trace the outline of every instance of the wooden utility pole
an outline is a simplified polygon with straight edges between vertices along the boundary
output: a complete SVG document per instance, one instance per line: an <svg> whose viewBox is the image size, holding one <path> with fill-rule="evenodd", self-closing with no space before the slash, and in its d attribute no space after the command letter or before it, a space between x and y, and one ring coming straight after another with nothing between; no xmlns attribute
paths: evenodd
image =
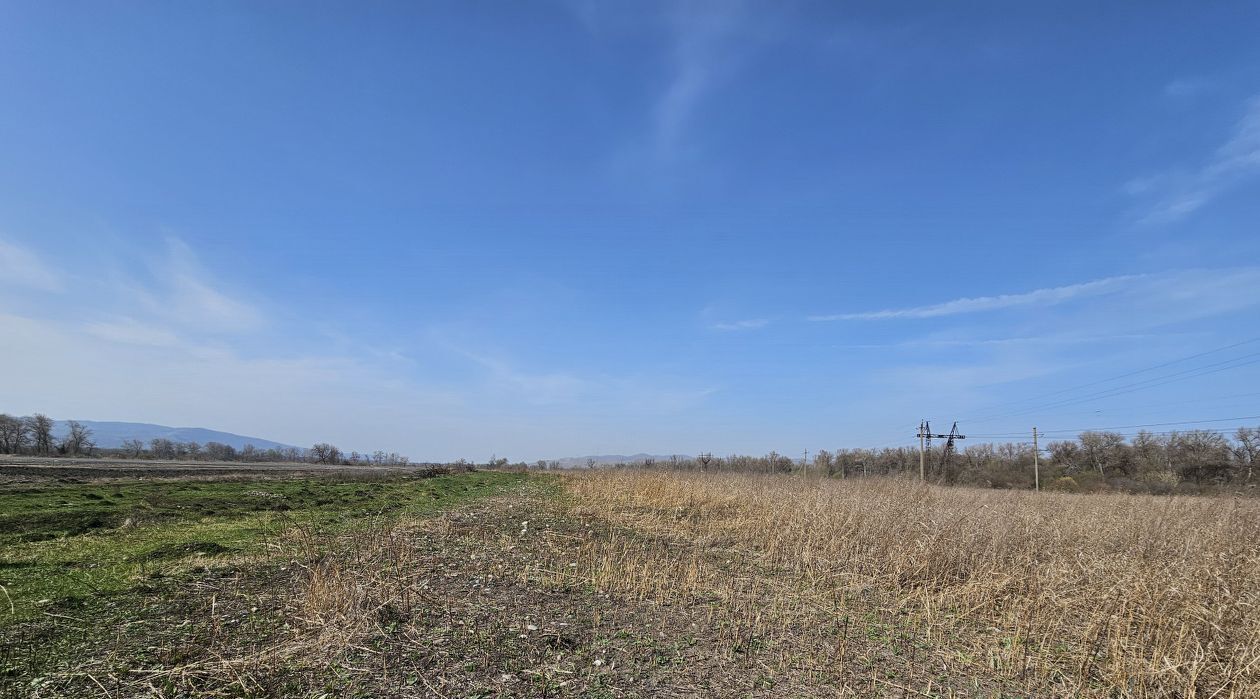
<svg viewBox="0 0 1260 699"><path fill-rule="evenodd" d="M1032 430L1034 453L1034 467L1035 489L1038 493L1040 489L1039 480L1039 456L1038 435L1037 428L1034 426Z"/></svg>
<svg viewBox="0 0 1260 699"><path fill-rule="evenodd" d="M808 457L808 449L804 449L803 468L803 474L807 479L809 466Z"/></svg>

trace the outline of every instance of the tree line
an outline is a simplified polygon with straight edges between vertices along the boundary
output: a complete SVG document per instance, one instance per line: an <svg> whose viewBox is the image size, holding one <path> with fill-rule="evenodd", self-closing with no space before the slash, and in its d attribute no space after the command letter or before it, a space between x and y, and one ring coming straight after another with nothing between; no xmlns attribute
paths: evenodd
<svg viewBox="0 0 1260 699"><path fill-rule="evenodd" d="M1115 432L1087 430L1074 439L1048 442L1038 455L1040 482L1044 489L1084 493L1106 489L1154 493L1197 492L1228 487L1255 488L1260 460L1260 428L1240 427L1230 435L1217 430L1195 430L1158 433L1142 431L1130 438ZM409 458L392 452L348 453L325 441L308 448L260 448L247 444L240 448L217 442L197 443L158 438L145 442L132 438L113 450L97 448L90 429L78 421L68 421L65 435L54 435L55 420L41 413L20 418L0 413L0 453L45 456L95 456L172 461L305 462L322 464L404 466L412 464ZM764 456L702 454L692 457L679 456L613 465L623 467L775 473L802 473L831 478L918 475L920 454L917 445L874 449L818 450L812 457L792 458L774 451ZM978 443L954 452L938 445L926 451L927 479L935 483L1002 488L1032 488L1035 482L1033 445L1027 443ZM559 461L510 464L507 458L494 457L483 467L543 470L560 469ZM461 459L456 466L472 466ZM598 465L591 459L588 469Z"/></svg>
<svg viewBox="0 0 1260 699"><path fill-rule="evenodd" d="M371 454L362 454L356 451L346 452L328 442L318 442L308 449L293 447L260 448L246 443L239 449L231 445L213 441L203 444L193 441L179 441L156 437L147 442L137 439L124 440L119 448L99 448L94 441L92 430L80 422L67 421L65 435L54 436L55 420L43 414L19 417L0 413L0 454L54 457L59 456L71 457L94 456L171 461L262 462L304 462L333 465L364 465L405 466L410 463L409 458L394 452L376 451Z"/></svg>
<svg viewBox="0 0 1260 699"><path fill-rule="evenodd" d="M44 456L60 455L65 456L91 455L96 448L92 438L91 430L77 421L69 421L66 435L59 438L54 437L53 432L55 421L46 415L36 413L30 416L16 417L0 413L0 453L13 454L30 454Z"/></svg>
<svg viewBox="0 0 1260 699"><path fill-rule="evenodd" d="M1260 428L1242 428L1229 435L1208 429L1163 433L1141 432L1130 438L1116 432L1088 431L1071 440L1054 441L1045 445L1036 460L1043 489L1071 492L1110 490L1158 494L1208 492L1225 488L1255 488L1260 461ZM834 478L919 476L920 452L917 445L876 449L854 449L820 450L808 457L792 458L774 451L764 456L731 455L720 458L707 453L692 457L677 456L614 465L631 468L797 474ZM937 484L1032 489L1035 483L1033 446L1029 443L980 443L953 452L938 445L926 451L926 479ZM533 469L548 470L558 467L556 462L539 461Z"/></svg>

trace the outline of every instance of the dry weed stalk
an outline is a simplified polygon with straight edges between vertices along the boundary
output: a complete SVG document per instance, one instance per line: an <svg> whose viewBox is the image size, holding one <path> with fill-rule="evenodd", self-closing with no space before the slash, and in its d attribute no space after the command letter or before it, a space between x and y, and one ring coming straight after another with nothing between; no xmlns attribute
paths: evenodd
<svg viewBox="0 0 1260 699"><path fill-rule="evenodd" d="M292 615L308 632L299 635L285 648L287 657L301 656L307 659L334 656L364 638L376 634L393 619L410 617L417 606L423 602L424 577L431 572L418 563L415 538L423 528L445 522L427 523L421 520L383 518L376 523L333 537L307 537L311 543L306 555L306 577L293 606Z"/></svg>

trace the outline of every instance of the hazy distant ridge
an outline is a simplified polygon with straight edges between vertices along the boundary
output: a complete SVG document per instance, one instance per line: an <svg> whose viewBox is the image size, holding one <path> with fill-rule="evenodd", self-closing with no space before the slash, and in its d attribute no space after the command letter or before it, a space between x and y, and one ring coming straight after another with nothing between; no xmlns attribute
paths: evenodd
<svg viewBox="0 0 1260 699"><path fill-rule="evenodd" d="M643 453L629 455L595 455L555 459L562 468L585 467L591 459L598 465L606 465L620 463L632 463L641 462L647 459L653 459L659 462L668 461L671 457L676 456L681 459L688 459L692 457L685 455L658 455Z"/></svg>
<svg viewBox="0 0 1260 699"><path fill-rule="evenodd" d="M178 442L196 442L203 445L209 442L218 442L240 449L247 444L252 444L259 449L286 448L292 446L270 440L198 427L173 427L155 424L127 422L78 420L93 432L93 440L98 448L120 448L125 440L138 439L147 445L151 439L167 439ZM64 435L68 430L66 421L57 421L54 431L57 436Z"/></svg>

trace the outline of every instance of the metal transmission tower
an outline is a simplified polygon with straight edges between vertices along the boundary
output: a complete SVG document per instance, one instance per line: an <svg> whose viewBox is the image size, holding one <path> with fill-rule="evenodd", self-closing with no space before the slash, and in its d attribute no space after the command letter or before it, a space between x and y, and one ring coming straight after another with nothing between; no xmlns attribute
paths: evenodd
<svg viewBox="0 0 1260 699"><path fill-rule="evenodd" d="M924 419L920 424L917 436L920 441L920 481L926 481L926 455L931 446L931 440L935 438L947 440L944 452L942 456L941 464L942 468L954 450L955 440L966 439L965 435L959 434L956 420L949 434L935 434L931 432L930 423Z"/></svg>
<svg viewBox="0 0 1260 699"><path fill-rule="evenodd" d="M958 433L958 429L957 420L952 425L950 433L947 436L947 441L938 469L943 469L948 462L950 457L955 450L955 439L965 439L965 436Z"/></svg>

